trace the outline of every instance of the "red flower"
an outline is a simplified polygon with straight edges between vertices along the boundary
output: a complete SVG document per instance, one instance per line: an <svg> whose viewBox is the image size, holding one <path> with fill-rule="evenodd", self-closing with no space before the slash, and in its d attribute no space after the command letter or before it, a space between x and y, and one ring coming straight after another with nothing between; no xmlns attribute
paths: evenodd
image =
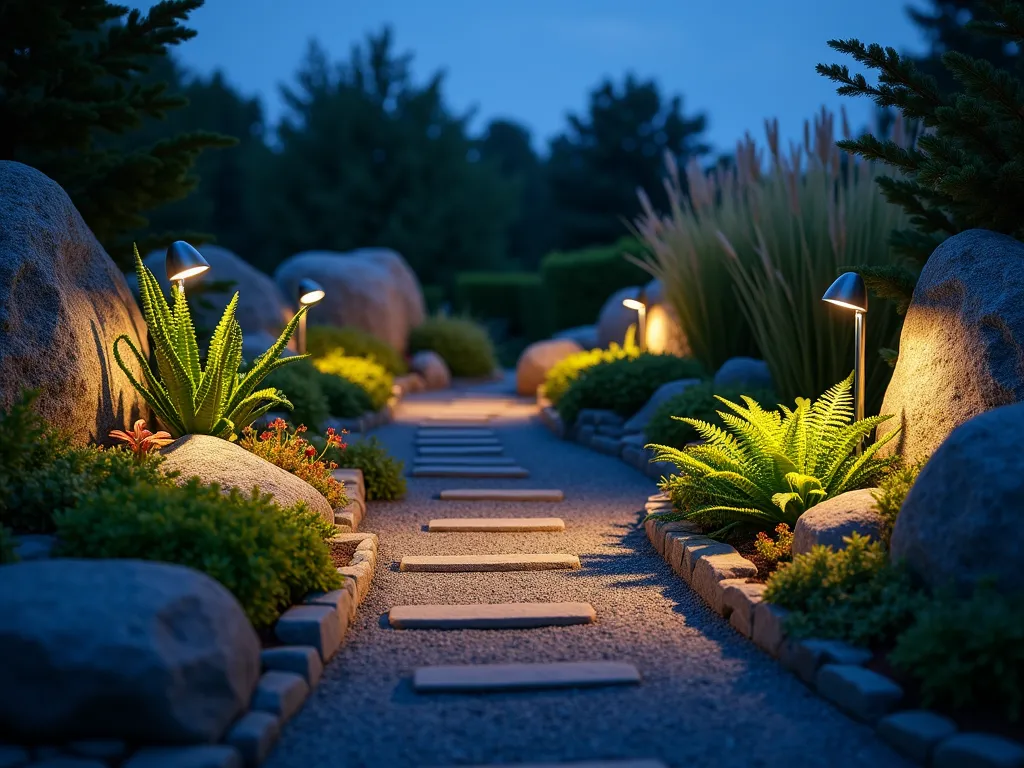
<svg viewBox="0 0 1024 768"><path fill-rule="evenodd" d="M313 445L306 448L304 453L307 458L311 458L315 456L317 452Z"/></svg>
<svg viewBox="0 0 1024 768"><path fill-rule="evenodd" d="M286 429L287 426L285 421L279 417L272 422L268 425L270 429L277 430L281 430Z"/></svg>
<svg viewBox="0 0 1024 768"><path fill-rule="evenodd" d="M266 440L270 439L273 435L274 434L269 431L265 431L260 434L260 439L265 441Z"/></svg>

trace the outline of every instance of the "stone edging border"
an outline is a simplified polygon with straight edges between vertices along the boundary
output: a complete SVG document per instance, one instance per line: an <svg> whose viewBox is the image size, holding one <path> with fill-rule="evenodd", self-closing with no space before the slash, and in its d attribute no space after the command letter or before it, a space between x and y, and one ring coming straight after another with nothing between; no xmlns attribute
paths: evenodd
<svg viewBox="0 0 1024 768"><path fill-rule="evenodd" d="M551 405L540 400L540 420L546 427L561 439L569 439L605 454L618 457L628 465L653 479L659 479L663 475L672 473L672 464L651 462L653 452L645 448L646 440L643 433L625 435L622 428L625 420L611 412L589 409L581 410L574 428L567 430L557 410Z"/></svg>
<svg viewBox="0 0 1024 768"><path fill-rule="evenodd" d="M320 680L325 665L341 647L358 608L368 593L376 564L379 538L372 533L341 533L331 539L336 542L356 542L350 565L336 569L344 578L343 587L328 593L310 593L302 603L286 610L275 624L274 635L283 645L261 651L262 674L253 695L250 710L234 723L224 738L224 744L238 752L247 766L262 763L270 753L280 734L282 726L299 711ZM225 760L223 768L235 768L236 764Z"/></svg>
<svg viewBox="0 0 1024 768"><path fill-rule="evenodd" d="M763 601L764 584L747 583L747 578L756 574L756 567L730 546L697 533L689 522L663 522L654 517L644 520L644 529L653 546L677 575L681 576L697 595L736 630L774 658L816 692L846 714L875 728L878 735L901 755L921 765L942 768L1024 765L1024 747L1011 740L987 733L961 732L951 719L927 710L899 710L904 690L890 678L863 667L872 657L869 652L840 641L812 639L794 640L786 637L783 628L787 610ZM671 510L671 504L664 493L650 496L645 505L645 515Z"/></svg>
<svg viewBox="0 0 1024 768"><path fill-rule="evenodd" d="M334 510L334 521L336 526L349 532L356 532L366 513L366 496L364 476L362 470L355 468L337 468L332 471L332 476L344 484L349 503L344 507L340 507Z"/></svg>

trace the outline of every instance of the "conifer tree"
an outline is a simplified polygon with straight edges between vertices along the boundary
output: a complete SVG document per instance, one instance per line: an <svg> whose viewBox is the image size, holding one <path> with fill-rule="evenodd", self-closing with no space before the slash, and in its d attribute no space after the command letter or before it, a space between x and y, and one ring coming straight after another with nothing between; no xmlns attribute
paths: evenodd
<svg viewBox="0 0 1024 768"><path fill-rule="evenodd" d="M147 14L102 0L6 0L0 4L0 159L19 161L35 167L62 185L100 242L122 268L130 266L132 235L147 226L146 212L189 194L198 181L189 171L198 154L208 147L230 146L234 139L203 131L180 134L131 151L117 147L110 138L137 129L145 117L161 118L169 111L186 105L186 99L166 92L165 83L144 83L140 76L172 46L192 38L196 33L181 24L204 0L161 0ZM200 234L179 232L154 235L138 243L142 252L177 238L204 240Z"/></svg>
<svg viewBox="0 0 1024 768"><path fill-rule="evenodd" d="M886 199L903 207L911 216L912 229L894 232L890 243L908 260L905 267L881 271L862 271L875 293L896 301L902 312L908 306L917 274L933 250L945 238L971 228L984 228L1024 239L1024 89L1021 78L984 60L951 49L942 54L941 63L957 86L944 92L937 80L893 49L849 39L828 41L831 48L878 72L878 85L870 84L862 74L853 75L845 65L817 65L818 72L839 84L838 94L870 97L879 107L897 109L907 120L918 121L924 130L913 147L906 148L895 142L866 135L858 139L838 142L840 149L887 164L900 171L900 177L877 180ZM1004 44L1024 45L1024 5L1017 0L984 0L984 16L972 20L965 26L974 33L988 36Z"/></svg>

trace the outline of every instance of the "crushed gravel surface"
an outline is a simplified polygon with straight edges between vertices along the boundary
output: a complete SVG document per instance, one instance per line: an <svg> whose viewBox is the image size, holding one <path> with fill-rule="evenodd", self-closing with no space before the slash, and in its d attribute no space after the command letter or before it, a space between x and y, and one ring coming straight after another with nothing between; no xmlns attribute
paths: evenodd
<svg viewBox="0 0 1024 768"><path fill-rule="evenodd" d="M516 402L493 425L509 454L532 472L529 480L409 479L409 495L403 502L371 503L361 529L379 534L380 549L374 582L343 647L303 709L287 727L265 768L356 768L470 765L658 757L671 767L908 766L868 728L843 716L712 613L652 548L639 524L643 503L656 489L651 481L622 462L553 437L531 414L536 410ZM504 694L416 695L410 687L413 670L425 664L621 660L638 666L644 681L637 687ZM599 616L595 625L518 630L406 631L389 629L385 614L394 605L520 601L591 602ZM396 566L403 555L576 553L582 570L509 573L401 573ZM557 533L426 533L426 522L435 517L507 517L540 515L564 517L567 529ZM455 415L442 407L452 395L409 398L395 423L375 432L409 468L413 460L415 425L424 414ZM564 502L442 502L436 497L443 488L562 488Z"/></svg>

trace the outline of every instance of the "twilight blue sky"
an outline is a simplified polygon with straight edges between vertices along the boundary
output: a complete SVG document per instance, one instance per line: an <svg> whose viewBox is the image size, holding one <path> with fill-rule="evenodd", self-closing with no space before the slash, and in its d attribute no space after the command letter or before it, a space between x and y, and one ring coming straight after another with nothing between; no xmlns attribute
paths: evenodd
<svg viewBox="0 0 1024 768"><path fill-rule="evenodd" d="M923 43L904 11L908 2L920 5L923 0L474 0L211 0L190 19L199 36L177 49L181 61L198 72L221 69L236 87L261 97L271 123L280 115L279 82L290 81L311 37L317 38L334 59L346 58L351 45L388 23L394 28L397 50L414 52L413 70L419 80L442 68L447 73L445 91L449 105L460 112L476 106L475 130L494 117L512 118L529 126L539 149L565 125L566 112L584 110L589 90L607 75L620 80L627 71L657 80L664 94L682 94L685 113L701 110L709 116L708 138L718 151L729 151L746 130L762 140L764 118L778 116L784 139L799 139L804 121L823 105L836 109L845 104L855 129L866 125L871 113L867 101L838 97L832 85L813 70L816 63L844 61L826 46L827 39L852 37L915 52ZM144 1L125 4L145 9L154 3Z"/></svg>

